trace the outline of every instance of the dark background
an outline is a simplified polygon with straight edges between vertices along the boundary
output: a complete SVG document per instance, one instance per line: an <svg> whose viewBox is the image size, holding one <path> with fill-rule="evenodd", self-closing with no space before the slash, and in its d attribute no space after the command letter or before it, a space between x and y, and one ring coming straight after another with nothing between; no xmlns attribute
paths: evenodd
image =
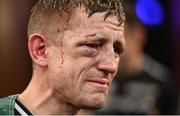
<svg viewBox="0 0 180 116"><path fill-rule="evenodd" d="M0 0L0 97L6 96L12 94L21 93L25 88L29 82L31 78L32 69L31 62L28 52L27 45L27 40L28 40L26 31L29 15L30 17L30 12L35 0ZM148 37L147 44L144 51L154 58L167 67L171 70L173 75L172 79L175 80L177 87L177 93L180 87L179 85L180 81L179 77L180 77L180 36L180 24L177 22L180 22L180 18L179 14L180 8L178 11L179 5L179 0L156 0L162 5L165 15L164 20L162 24L155 26L147 26L148 32Z"/></svg>

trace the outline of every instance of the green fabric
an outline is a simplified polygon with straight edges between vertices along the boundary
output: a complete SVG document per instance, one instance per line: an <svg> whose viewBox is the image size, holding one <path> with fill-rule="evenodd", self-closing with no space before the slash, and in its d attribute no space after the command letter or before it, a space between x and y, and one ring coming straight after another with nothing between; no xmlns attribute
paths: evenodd
<svg viewBox="0 0 180 116"><path fill-rule="evenodd" d="M14 95L6 97L0 99L0 115L14 115L14 111L15 101L18 95Z"/></svg>

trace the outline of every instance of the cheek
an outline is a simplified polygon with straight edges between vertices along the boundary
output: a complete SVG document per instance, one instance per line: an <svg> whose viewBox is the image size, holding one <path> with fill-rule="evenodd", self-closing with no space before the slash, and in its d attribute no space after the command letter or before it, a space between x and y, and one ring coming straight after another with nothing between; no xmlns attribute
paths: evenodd
<svg viewBox="0 0 180 116"><path fill-rule="evenodd" d="M76 76L74 77L76 81L85 80L83 79L87 77L85 76L84 76L88 70L92 67L93 63L93 61L91 59L87 58L81 58L77 59L75 62L73 62L72 66L71 66L69 71L73 72L73 76Z"/></svg>
<svg viewBox="0 0 180 116"><path fill-rule="evenodd" d="M121 58L121 56L118 56L118 59L117 57L115 61L117 66L118 68Z"/></svg>
<svg viewBox="0 0 180 116"><path fill-rule="evenodd" d="M120 55L119 58L117 58L115 62L116 62L117 69L116 74L118 70L120 65L121 59Z"/></svg>
<svg viewBox="0 0 180 116"><path fill-rule="evenodd" d="M66 77L70 79L68 79L70 86L71 84L71 90L74 90L71 92L76 92L77 94L79 93L80 95L80 91L81 93L84 87L85 82L88 77L88 74L93 67L93 62L91 58L82 57L80 58L79 58L75 60L72 61L74 61L70 66L67 61L67 65L69 65L65 67L67 68L68 66L68 73L67 71L68 77ZM65 76L67 76L66 74L65 72Z"/></svg>
<svg viewBox="0 0 180 116"><path fill-rule="evenodd" d="M63 59L62 56L63 55L60 49L60 48L52 46L48 49L48 55L47 53L48 61L48 67L51 71L51 69L58 70L59 70L59 69L62 64Z"/></svg>

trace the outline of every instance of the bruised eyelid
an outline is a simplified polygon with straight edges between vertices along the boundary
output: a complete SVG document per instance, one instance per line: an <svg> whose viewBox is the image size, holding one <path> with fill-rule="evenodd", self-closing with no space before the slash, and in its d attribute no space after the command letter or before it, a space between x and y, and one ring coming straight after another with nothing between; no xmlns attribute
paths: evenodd
<svg viewBox="0 0 180 116"><path fill-rule="evenodd" d="M90 40L82 41L77 44L77 46L88 45L94 45L92 44L99 46L97 45L102 46L108 41L105 39L96 39L94 40Z"/></svg>

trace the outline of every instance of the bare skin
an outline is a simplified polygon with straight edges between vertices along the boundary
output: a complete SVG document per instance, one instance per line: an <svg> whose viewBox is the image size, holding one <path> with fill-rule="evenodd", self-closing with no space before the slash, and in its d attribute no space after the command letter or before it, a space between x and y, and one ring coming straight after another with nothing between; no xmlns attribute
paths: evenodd
<svg viewBox="0 0 180 116"><path fill-rule="evenodd" d="M104 21L104 13L97 13L89 17L84 10L81 8L77 10L70 19L68 27L63 36L63 40L58 40L63 44L55 45L48 41L48 38L41 34L37 33L30 36L28 46L29 44L29 51L35 65L34 73L31 81L28 87L23 93L19 95L18 99L34 114L77 114L81 108L94 109L101 108L104 104L112 81L114 77L117 72L120 56L125 47L124 32L124 26L123 24L119 26L119 23L116 16L109 17ZM57 34L57 40L61 37Z"/></svg>

